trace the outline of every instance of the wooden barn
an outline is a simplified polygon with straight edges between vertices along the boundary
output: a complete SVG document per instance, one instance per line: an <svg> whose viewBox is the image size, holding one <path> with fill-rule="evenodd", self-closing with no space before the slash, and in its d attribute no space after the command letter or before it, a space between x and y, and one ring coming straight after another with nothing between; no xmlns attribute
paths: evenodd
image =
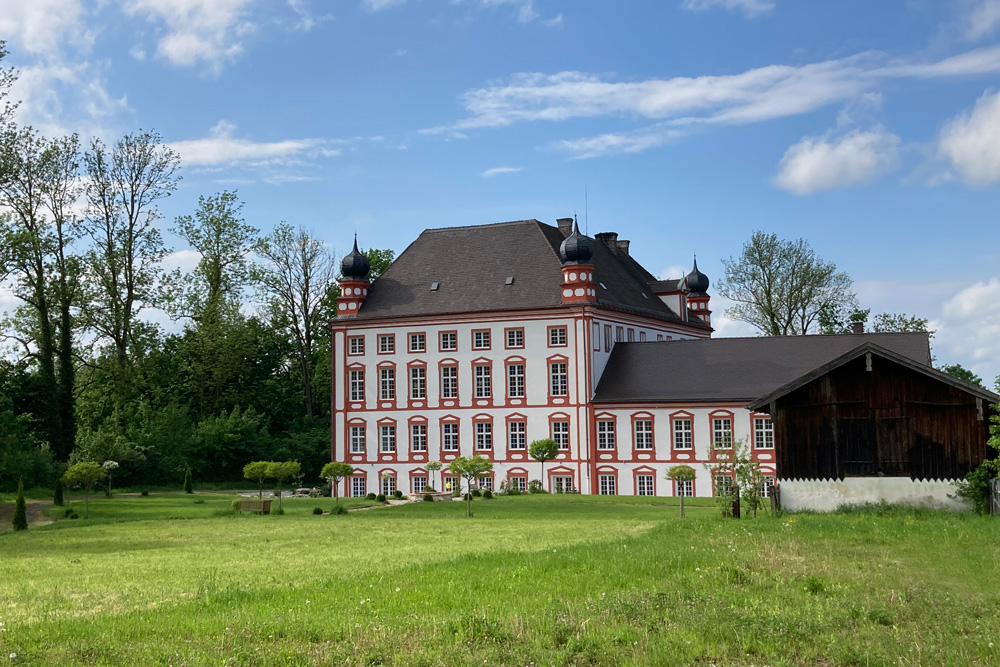
<svg viewBox="0 0 1000 667"><path fill-rule="evenodd" d="M963 477L986 459L990 404L1000 402L1000 396L870 342L865 343L749 404L751 410L769 413L773 421L777 470L783 479L840 480L850 477L907 477L913 480L955 480Z"/></svg>

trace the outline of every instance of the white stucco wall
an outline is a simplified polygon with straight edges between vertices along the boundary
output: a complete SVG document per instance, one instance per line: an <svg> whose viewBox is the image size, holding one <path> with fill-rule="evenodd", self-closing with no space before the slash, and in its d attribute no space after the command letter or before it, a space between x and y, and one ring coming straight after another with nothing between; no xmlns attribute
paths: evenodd
<svg viewBox="0 0 1000 667"><path fill-rule="evenodd" d="M877 503L884 500L888 503L958 511L971 509L964 501L950 497L955 494L956 488L953 481L941 480L913 480L903 477L857 477L840 480L778 480L782 508L791 512L806 510L825 512L833 511L843 504L863 504L867 502Z"/></svg>

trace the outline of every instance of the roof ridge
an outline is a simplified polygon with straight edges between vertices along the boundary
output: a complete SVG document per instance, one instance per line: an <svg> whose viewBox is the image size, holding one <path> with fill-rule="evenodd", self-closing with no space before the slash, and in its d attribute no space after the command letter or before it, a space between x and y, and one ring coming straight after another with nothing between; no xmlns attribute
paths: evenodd
<svg viewBox="0 0 1000 667"><path fill-rule="evenodd" d="M464 230L501 226L505 225L528 224L532 223L545 224L533 218L520 220L506 221L474 225L463 225L448 227L430 228L424 229L422 233Z"/></svg>

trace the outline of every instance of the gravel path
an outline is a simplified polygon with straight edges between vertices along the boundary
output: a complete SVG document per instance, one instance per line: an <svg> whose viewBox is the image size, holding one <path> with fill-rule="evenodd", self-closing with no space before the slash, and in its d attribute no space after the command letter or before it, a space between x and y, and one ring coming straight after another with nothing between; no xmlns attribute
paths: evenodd
<svg viewBox="0 0 1000 667"><path fill-rule="evenodd" d="M42 513L44 509L52 504L52 501L44 500L26 500L26 512L29 528L50 524L55 521ZM4 532L13 530L12 522L15 506L15 502L0 504L0 532Z"/></svg>

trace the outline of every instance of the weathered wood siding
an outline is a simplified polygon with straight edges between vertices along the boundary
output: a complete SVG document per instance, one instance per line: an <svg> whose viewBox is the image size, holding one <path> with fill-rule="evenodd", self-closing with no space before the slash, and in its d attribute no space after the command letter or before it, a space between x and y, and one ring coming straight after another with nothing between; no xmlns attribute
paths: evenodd
<svg viewBox="0 0 1000 667"><path fill-rule="evenodd" d="M986 458L988 421L979 419L976 398L962 390L872 354L872 371L866 370L866 358L861 357L835 369L777 400L772 406L778 472L781 477L807 479L873 475L906 476L916 479L952 479L963 477Z"/></svg>

